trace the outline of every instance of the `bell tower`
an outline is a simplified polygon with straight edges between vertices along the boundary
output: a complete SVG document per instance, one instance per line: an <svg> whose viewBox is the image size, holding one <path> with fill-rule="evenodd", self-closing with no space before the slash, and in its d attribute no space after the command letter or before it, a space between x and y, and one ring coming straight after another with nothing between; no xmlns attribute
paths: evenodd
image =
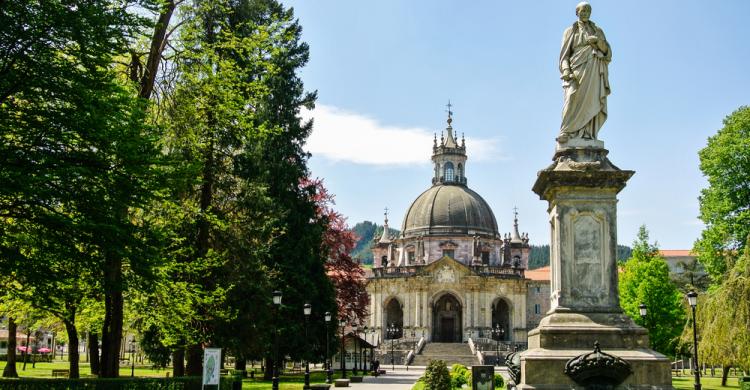
<svg viewBox="0 0 750 390"><path fill-rule="evenodd" d="M435 134L432 159L434 166L434 176L432 180L433 185L449 184L460 185L467 185L467 180L465 174L465 166L467 158L465 143L463 136L459 145L454 134L452 126L452 106L449 101L447 105L448 118L445 133L442 133L439 145Z"/></svg>

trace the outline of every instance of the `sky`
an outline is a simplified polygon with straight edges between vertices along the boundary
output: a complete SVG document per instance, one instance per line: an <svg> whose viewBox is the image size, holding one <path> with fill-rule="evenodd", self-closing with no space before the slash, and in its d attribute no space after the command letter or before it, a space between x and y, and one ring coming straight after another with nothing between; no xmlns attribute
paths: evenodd
<svg viewBox="0 0 750 390"><path fill-rule="evenodd" d="M389 208L390 225L398 229L411 202L431 185L432 169L430 160L433 134L445 131L448 100L453 106L453 129L466 137L468 161L465 169L469 187L481 194L495 213L500 233L511 232L514 207L518 207L520 230L529 233L531 244L549 244L548 204L531 191L538 171L551 164L561 116L562 88L557 66L563 30L575 22L575 1L507 1L387 0L371 1L297 0L284 3L293 7L303 29L302 39L310 45L310 62L299 73L307 89L319 92L315 109L302 115L314 119L314 129L305 147L312 155L308 163L313 177L321 177L350 225L366 220L382 224L384 208ZM608 118L599 134L615 166L636 172L618 197L618 243L630 246L642 224L662 249L690 249L704 227L698 218L700 190L708 185L700 171L698 152L722 126L722 120L740 106L750 104L750 22L750 0L700 1L592 1L591 20L603 29L613 53L609 71L612 92L608 100Z"/></svg>

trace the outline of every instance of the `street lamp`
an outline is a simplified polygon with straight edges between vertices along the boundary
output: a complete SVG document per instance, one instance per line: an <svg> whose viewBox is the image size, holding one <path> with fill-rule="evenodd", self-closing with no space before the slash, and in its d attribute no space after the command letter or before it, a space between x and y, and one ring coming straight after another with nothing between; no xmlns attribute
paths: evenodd
<svg viewBox="0 0 750 390"><path fill-rule="evenodd" d="M361 363L362 361L361 367L364 374L368 371L368 366L366 362L365 363L366 354L366 350L362 350L360 351ZM365 341L369 344L368 337L370 330L368 326L364 326L363 331ZM371 367L369 370L372 371Z"/></svg>
<svg viewBox="0 0 750 390"><path fill-rule="evenodd" d="M305 318L305 338L306 342L309 342L308 335L308 321L312 311L311 304L305 303L303 307L303 311ZM310 380L309 361L309 357L305 359L305 368L304 385L303 389L310 389Z"/></svg>
<svg viewBox="0 0 750 390"><path fill-rule="evenodd" d="M329 346L330 342L329 337L329 325L331 321L332 317L331 312L326 312L324 317L325 319L326 343L326 359L327 371L326 369L327 376L326 383L332 383L332 370L330 357Z"/></svg>
<svg viewBox="0 0 750 390"><path fill-rule="evenodd" d="M345 337L345 331L346 321L341 319L339 325L340 323L342 338L342 346L340 355L341 361L342 378L346 379L347 375L346 374L346 365L345 358L346 360Z"/></svg>
<svg viewBox="0 0 750 390"><path fill-rule="evenodd" d="M357 333L358 329L358 324L354 321L351 326L352 328L352 332L354 336L354 363L352 371L353 375L358 375L358 367L357 362L358 364L357 353L358 337Z"/></svg>
<svg viewBox="0 0 750 390"><path fill-rule="evenodd" d="M277 290L272 293L274 307L275 307L274 313L276 317L274 323L274 358L273 367L272 390L279 390L279 380L278 357L278 330L277 326L278 318L278 312L280 308L282 299L282 292Z"/></svg>
<svg viewBox="0 0 750 390"><path fill-rule="evenodd" d="M496 323L494 328L492 328L491 332L493 337L496 341L496 366L499 366L500 361L499 354L499 341L503 338L504 334L505 333L504 328L500 327L500 323Z"/></svg>
<svg viewBox="0 0 750 390"><path fill-rule="evenodd" d="M130 355L131 363L131 377L134 377L134 373L135 355L135 340L131 338L130 343L130 349L131 357Z"/></svg>
<svg viewBox="0 0 750 390"><path fill-rule="evenodd" d="M391 341L391 356L392 370L395 371L394 347L394 340L399 330L395 323L392 323L387 329L387 334Z"/></svg>
<svg viewBox="0 0 750 390"><path fill-rule="evenodd" d="M700 375L699 369L698 354L697 345L698 347L696 316L695 312L697 304L697 300L698 294L694 291L689 291L687 295L688 302L692 309L693 324L694 352L694 366L695 379L694 390L701 390Z"/></svg>

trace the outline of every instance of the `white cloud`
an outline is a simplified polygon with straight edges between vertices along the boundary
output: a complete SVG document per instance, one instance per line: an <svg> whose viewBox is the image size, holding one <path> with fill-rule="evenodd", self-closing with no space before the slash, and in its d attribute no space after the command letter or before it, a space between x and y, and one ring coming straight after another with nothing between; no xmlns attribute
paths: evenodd
<svg viewBox="0 0 750 390"><path fill-rule="evenodd" d="M433 131L424 128L389 126L381 124L376 120L361 114L350 112L331 106L317 104L313 111L303 111L302 115L304 119L314 118L314 128L305 148L315 156L321 156L334 161L346 161L363 164L380 165L427 164L432 153ZM497 156L496 150L498 141L494 139L465 138L471 160L488 160Z"/></svg>

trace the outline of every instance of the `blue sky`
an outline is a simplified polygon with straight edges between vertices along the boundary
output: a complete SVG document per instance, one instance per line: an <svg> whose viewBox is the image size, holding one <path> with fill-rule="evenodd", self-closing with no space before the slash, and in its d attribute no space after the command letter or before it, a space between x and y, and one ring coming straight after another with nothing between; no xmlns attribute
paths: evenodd
<svg viewBox="0 0 750 390"><path fill-rule="evenodd" d="M336 196L336 207L353 224L366 219L382 224L383 208L389 207L391 225L398 228L410 203L431 184L431 137L445 128L446 102L452 101L455 131L466 134L469 159L465 168L469 186L483 196L494 210L502 234L511 230L514 206L518 206L521 230L529 233L532 244L549 243L546 204L531 191L537 171L550 164L560 120L562 92L557 66L562 31L575 21L575 1L442 1L391 0L369 1L298 0L284 2L293 8L303 27L303 38L310 46L310 63L300 72L307 89L320 93L315 111L304 114L315 118L315 128L305 148L312 153L310 169ZM697 199L706 182L698 169L698 152L721 126L723 118L740 106L750 104L750 22L750 0L710 2L708 1L592 1L592 20L603 29L612 48L613 59L609 69L612 92L608 101L609 117L599 134L614 165L637 172L618 197L618 242L631 245L640 224L645 224L662 249L689 249L701 232Z"/></svg>

